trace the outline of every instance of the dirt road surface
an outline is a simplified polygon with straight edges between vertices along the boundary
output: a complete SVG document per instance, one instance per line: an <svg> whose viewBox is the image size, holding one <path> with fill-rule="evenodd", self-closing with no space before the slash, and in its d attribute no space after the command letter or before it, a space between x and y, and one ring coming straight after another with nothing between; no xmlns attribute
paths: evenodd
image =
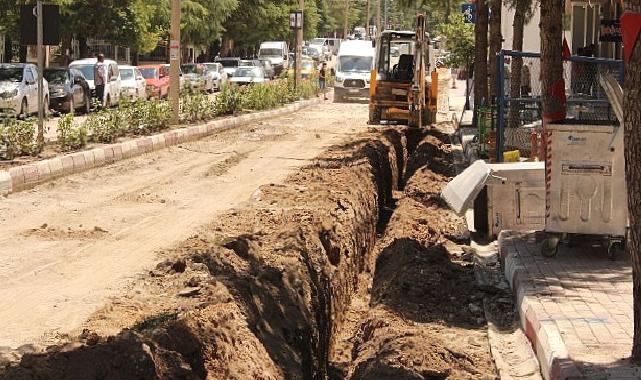
<svg viewBox="0 0 641 380"><path fill-rule="evenodd" d="M171 148L44 184L29 191L12 195L0 200L0 302L0 346L16 347L24 343L49 344L77 328L110 297L118 294L138 275L159 262L158 251L191 236L198 226L215 219L216 215L247 202L259 186L269 183L277 183L298 168L308 163L326 147L345 140L366 128L367 105L326 103L298 113L223 132L203 140Z"/></svg>

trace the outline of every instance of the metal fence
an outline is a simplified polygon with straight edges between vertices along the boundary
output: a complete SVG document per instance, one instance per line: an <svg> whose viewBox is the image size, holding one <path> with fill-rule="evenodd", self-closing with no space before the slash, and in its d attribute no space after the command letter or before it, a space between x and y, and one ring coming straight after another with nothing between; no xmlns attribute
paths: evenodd
<svg viewBox="0 0 641 380"><path fill-rule="evenodd" d="M496 121L496 156L498 161L502 160L504 150L519 150L522 155L530 155L533 149L532 142L540 139L542 121L541 98L542 93L541 84L540 54L505 50L498 53L496 62L497 78ZM623 82L623 62L618 60L578 56L572 56L564 62L565 91L567 100L567 119L589 123L616 123L616 117L604 91L599 84L599 74L610 73Z"/></svg>

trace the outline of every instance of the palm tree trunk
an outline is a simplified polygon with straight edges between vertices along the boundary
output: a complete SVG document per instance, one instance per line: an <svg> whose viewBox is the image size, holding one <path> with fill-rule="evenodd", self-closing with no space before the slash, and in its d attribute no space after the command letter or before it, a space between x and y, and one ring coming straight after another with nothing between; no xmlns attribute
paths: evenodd
<svg viewBox="0 0 641 380"><path fill-rule="evenodd" d="M547 123L565 119L564 82L563 74L562 39L563 26L562 22L563 8L563 0L541 0L541 63L542 101L543 125Z"/></svg>
<svg viewBox="0 0 641 380"><path fill-rule="evenodd" d="M525 20L525 14L529 5L529 1L524 0L520 0L516 5L513 23L513 38L512 49L515 51L523 51L523 44ZM523 61L522 57L512 56L510 91L509 95L511 98L520 97L521 74L523 65ZM509 120L508 124L509 128L516 128L520 126L520 119L519 114L520 104L515 102L509 103Z"/></svg>
<svg viewBox="0 0 641 380"><path fill-rule="evenodd" d="M488 69L487 64L488 60L487 56L488 50L488 10L486 0L478 0L476 4L475 44L474 80L474 107L476 109L488 100L488 77L487 79ZM477 125L477 121L478 117L477 112L474 112L474 125Z"/></svg>
<svg viewBox="0 0 641 380"><path fill-rule="evenodd" d="M632 55L625 65L624 107L624 127L625 131L624 146L628 200L629 222L630 226L629 231L628 249L632 260L633 277L634 331L632 353L632 361L637 364L641 364L641 44L640 39L638 35L632 49ZM641 7L641 0L632 0L624 4L629 7L639 12Z"/></svg>
<svg viewBox="0 0 641 380"><path fill-rule="evenodd" d="M497 94L497 86L496 79L497 75L496 66L496 54L501 51L502 45L501 20L502 0L490 0L490 5L491 11L489 23L490 35L489 62L488 66L489 70L489 76L490 96L493 100Z"/></svg>

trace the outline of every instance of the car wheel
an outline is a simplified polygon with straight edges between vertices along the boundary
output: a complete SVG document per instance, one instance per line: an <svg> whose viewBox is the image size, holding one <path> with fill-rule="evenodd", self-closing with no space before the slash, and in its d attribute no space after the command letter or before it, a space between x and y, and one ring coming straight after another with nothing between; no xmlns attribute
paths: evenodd
<svg viewBox="0 0 641 380"><path fill-rule="evenodd" d="M19 118L26 118L26 117L28 113L28 103L26 97L22 99L20 111L18 115Z"/></svg>

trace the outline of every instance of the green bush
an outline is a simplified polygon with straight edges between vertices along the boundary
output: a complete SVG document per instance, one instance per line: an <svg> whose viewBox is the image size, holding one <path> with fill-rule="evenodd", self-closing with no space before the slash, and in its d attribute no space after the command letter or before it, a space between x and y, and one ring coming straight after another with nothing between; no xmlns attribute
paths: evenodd
<svg viewBox="0 0 641 380"><path fill-rule="evenodd" d="M68 151L77 150L85 147L87 142L87 137L88 133L87 128L84 124L78 125L73 123L73 114L66 114L59 119L57 129L57 139L62 151Z"/></svg>
<svg viewBox="0 0 641 380"><path fill-rule="evenodd" d="M12 159L17 156L30 155L38 153L39 151L35 138L36 132L35 121L32 119L22 120L18 120L14 117L7 116L0 119L0 147L4 147L4 156L8 159Z"/></svg>
<svg viewBox="0 0 641 380"><path fill-rule="evenodd" d="M218 115L231 115L241 110L242 103L242 99L244 95L244 88L232 85L224 85L221 91L216 98L216 111Z"/></svg>
<svg viewBox="0 0 641 380"><path fill-rule="evenodd" d="M201 93L188 93L181 97L181 122L187 122L189 123L208 120L217 117L217 106L215 102L210 100L208 96Z"/></svg>

